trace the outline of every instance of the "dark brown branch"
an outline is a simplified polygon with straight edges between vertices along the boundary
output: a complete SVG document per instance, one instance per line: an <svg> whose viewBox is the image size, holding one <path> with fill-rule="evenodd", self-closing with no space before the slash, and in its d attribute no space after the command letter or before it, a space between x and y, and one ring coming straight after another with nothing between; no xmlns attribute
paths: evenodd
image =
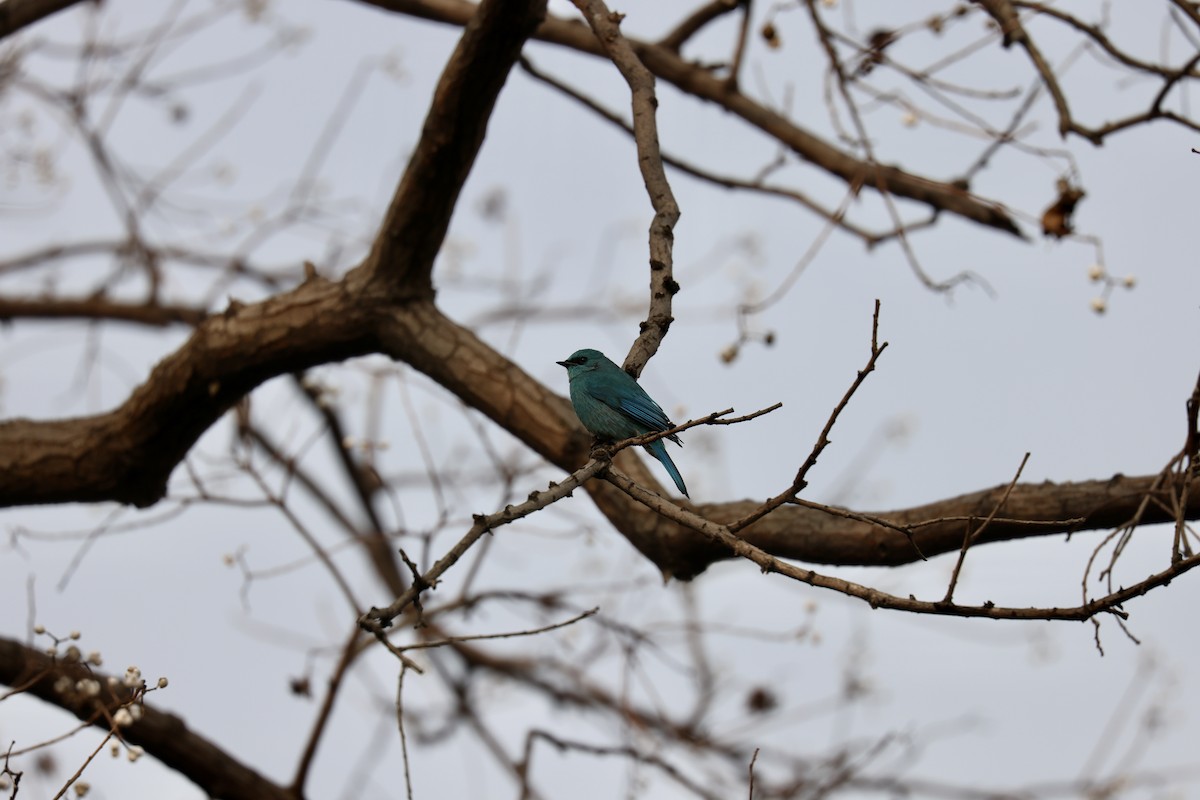
<svg viewBox="0 0 1200 800"><path fill-rule="evenodd" d="M368 296L351 297L342 285L314 279L289 292L251 306L236 305L202 323L181 348L163 360L121 406L107 413L89 417L55 420L16 419L0 422L0 506L111 500L142 506L151 505L163 496L169 475L202 433L239 399L267 379L310 366L374 351L373 307Z"/></svg>
<svg viewBox="0 0 1200 800"><path fill-rule="evenodd" d="M364 530L359 531L356 526L346 529L353 535L358 537L370 559L377 575L393 594L397 594L404 590L406 582L400 567L393 544L388 540L383 523L374 505L374 491L363 464L354 458L349 448L344 445L346 434L340 415L332 408L322 403L320 393L297 378L296 385L312 406L315 413L322 418L328 431L328 438L344 474L368 523Z"/></svg>
<svg viewBox="0 0 1200 800"><path fill-rule="evenodd" d="M361 632L355 629L343 646L340 657L328 681L325 694L303 751L291 784L291 792L297 797L304 797L306 784L321 738L325 733L341 688L350 669L361 652L360 642L366 638Z"/></svg>
<svg viewBox="0 0 1200 800"><path fill-rule="evenodd" d="M441 76L419 142L407 166L364 267L366 276L385 283L394 295L406 298L433 297L431 267L441 246L462 187L480 149L495 102L525 42L545 15L545 0L494 0L472 7L461 38Z"/></svg>
<svg viewBox="0 0 1200 800"><path fill-rule="evenodd" d="M0 40L51 15L77 4L82 0L8 0L0 4Z"/></svg>
<svg viewBox="0 0 1200 800"><path fill-rule="evenodd" d="M206 738L190 730L181 718L146 705L140 720L120 729L123 740L139 746L163 764L189 779L211 797L226 800L298 800L298 796L267 779ZM7 638L0 638L0 684L22 688L25 693L65 710L85 722L103 730L110 730L111 713L125 700L124 695L112 695L104 676L91 672L78 663L68 663L50 658L47 654ZM98 713L99 708L94 699L82 699L78 693L63 694L55 689L56 682L65 676L73 687L80 679L97 678L102 688L103 707L110 713Z"/></svg>

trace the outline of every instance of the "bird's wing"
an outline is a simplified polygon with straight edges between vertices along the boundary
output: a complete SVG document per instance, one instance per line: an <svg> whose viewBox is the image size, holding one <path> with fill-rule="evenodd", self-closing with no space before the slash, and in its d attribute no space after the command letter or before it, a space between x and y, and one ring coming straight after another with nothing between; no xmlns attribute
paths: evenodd
<svg viewBox="0 0 1200 800"><path fill-rule="evenodd" d="M653 432L666 430L674 426L661 408L645 392L633 379L623 386L601 386L599 391L591 389L594 396L600 401L624 414L637 424L645 427Z"/></svg>

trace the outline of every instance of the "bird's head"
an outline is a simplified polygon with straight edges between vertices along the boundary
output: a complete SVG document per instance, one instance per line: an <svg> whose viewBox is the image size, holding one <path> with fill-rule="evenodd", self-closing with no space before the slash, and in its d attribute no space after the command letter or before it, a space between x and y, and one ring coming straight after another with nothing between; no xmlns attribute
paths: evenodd
<svg viewBox="0 0 1200 800"><path fill-rule="evenodd" d="M565 360L556 362L568 370L568 374L572 376L595 370L611 363L608 358L598 351L593 349L582 349L577 351Z"/></svg>

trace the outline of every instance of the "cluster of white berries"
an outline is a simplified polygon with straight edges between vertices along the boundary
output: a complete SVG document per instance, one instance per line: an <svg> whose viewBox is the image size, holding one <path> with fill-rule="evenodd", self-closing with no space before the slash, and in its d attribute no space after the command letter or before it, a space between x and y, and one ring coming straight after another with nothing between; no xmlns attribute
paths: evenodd
<svg viewBox="0 0 1200 800"><path fill-rule="evenodd" d="M1102 293L1090 300L1090 307L1096 314L1103 314L1107 311L1108 298L1112 290L1118 286L1128 290L1135 288L1137 283L1137 278L1131 274L1123 278L1117 278L1110 275L1101 263L1093 263L1088 270L1087 276L1093 283L1102 283Z"/></svg>
<svg viewBox="0 0 1200 800"><path fill-rule="evenodd" d="M129 666L122 677L110 676L106 682L110 690L132 690L133 696L113 713L112 721L118 727L126 727L140 720L144 713L142 699L148 690L139 667ZM78 641L82 635L80 631L73 630L65 637L56 636L39 623L32 629L37 636L48 636L54 643L45 650L48 656L65 664L82 665L90 674L92 667L99 667L103 660L99 652L93 651L85 656L77 645L66 643ZM75 702L100 698L104 684L96 677L73 678L62 674L54 683L54 692ZM113 757L118 757L124 749L130 762L136 761L145 753L141 747L127 745L122 742L114 742L111 750ZM85 798L93 788L87 781L77 780L70 786L76 798ZM10 772L7 767L0 774L0 791L8 791L12 785L10 775L19 774ZM155 685L158 690L168 687L168 679L160 676Z"/></svg>
<svg viewBox="0 0 1200 800"><path fill-rule="evenodd" d="M122 676L108 676L104 684L97 678L92 676L76 679L63 674L55 681L54 689L57 694L82 699L98 698L105 684L114 693L123 690L133 690L134 696L129 702L114 713L113 720L116 725L125 727L139 720L143 713L141 698L148 690L139 667L130 665ZM69 663L82 664L89 669L102 665L102 655L97 651L91 651L85 657L79 648L73 644L60 651L60 647L65 640L76 641L82 637L80 631L72 631L64 640L48 632L43 625L36 625L33 630L37 635L49 635L55 644L45 650L48 656ZM164 689L170 684L167 677L159 677L153 688Z"/></svg>
<svg viewBox="0 0 1200 800"><path fill-rule="evenodd" d="M112 713L112 724L118 728L125 728L141 720L145 712L143 701L146 692L165 688L170 684L166 677L159 677L153 687L148 687L138 666L129 666L121 676L109 676L103 680L94 676L78 678L62 675L54 683L54 692L74 702L93 700L103 705L102 690L106 685L110 692L110 700L124 692L132 693L124 703ZM85 656L74 643L61 650L63 643L78 641L81 637L80 631L71 631L66 638L49 633L43 625L33 627L34 634L49 636L55 644L45 650L48 656L65 663L82 665L90 673L92 668L102 664L100 652L92 651ZM115 740L111 746L111 754L116 759L124 751L130 762L135 762L144 755L144 748ZM70 786L76 798L86 797L93 787L86 781L78 779ZM0 790L8 789L8 775L0 772Z"/></svg>

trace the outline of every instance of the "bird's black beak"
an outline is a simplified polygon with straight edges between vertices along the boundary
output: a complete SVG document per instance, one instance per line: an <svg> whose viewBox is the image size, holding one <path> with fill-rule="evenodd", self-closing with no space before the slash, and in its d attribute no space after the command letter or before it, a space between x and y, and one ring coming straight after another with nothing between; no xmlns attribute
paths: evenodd
<svg viewBox="0 0 1200 800"><path fill-rule="evenodd" d="M571 366L570 362L566 361L556 361L555 363L559 364L565 368L569 368Z"/></svg>

